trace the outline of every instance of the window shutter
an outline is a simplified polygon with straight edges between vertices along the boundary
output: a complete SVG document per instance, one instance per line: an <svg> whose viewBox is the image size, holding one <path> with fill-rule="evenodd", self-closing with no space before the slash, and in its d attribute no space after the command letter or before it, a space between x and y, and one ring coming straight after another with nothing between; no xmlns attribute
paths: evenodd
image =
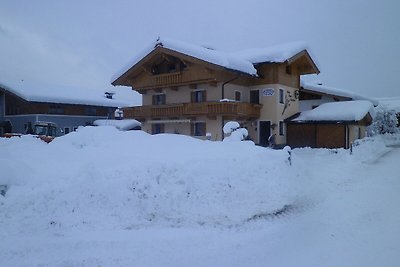
<svg viewBox="0 0 400 267"><path fill-rule="evenodd" d="M203 94L202 101L202 102L206 102L207 100L207 91L205 90L201 92L203 93Z"/></svg>

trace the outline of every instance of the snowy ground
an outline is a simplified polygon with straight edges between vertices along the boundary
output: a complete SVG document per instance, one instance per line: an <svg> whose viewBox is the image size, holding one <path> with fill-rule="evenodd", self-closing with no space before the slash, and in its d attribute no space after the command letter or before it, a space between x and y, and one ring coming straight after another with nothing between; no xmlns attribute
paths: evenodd
<svg viewBox="0 0 400 267"><path fill-rule="evenodd" d="M250 142L212 142L196 140L185 136L165 135L151 136L141 132L120 132L111 127L87 127L57 139L49 144L28 136L20 138L0 139L0 192L7 186L5 196L0 195L0 266L400 266L400 210L397 206L400 201L400 148L386 147L382 138L368 139L355 146L352 156L347 150L297 149L292 151L292 166L289 165L287 152L267 149L255 146ZM391 138L389 144L396 144L396 138Z"/></svg>

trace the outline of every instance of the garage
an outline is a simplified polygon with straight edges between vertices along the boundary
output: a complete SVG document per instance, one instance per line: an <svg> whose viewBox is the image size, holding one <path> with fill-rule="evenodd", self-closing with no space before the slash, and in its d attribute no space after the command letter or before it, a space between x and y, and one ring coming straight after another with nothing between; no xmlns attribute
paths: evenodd
<svg viewBox="0 0 400 267"><path fill-rule="evenodd" d="M366 127L372 123L372 118L369 112L373 106L371 102L367 101L346 101L342 102L326 103L312 110L302 112L287 120L287 144L293 148L303 147L322 148L349 148L352 142L366 136Z"/></svg>

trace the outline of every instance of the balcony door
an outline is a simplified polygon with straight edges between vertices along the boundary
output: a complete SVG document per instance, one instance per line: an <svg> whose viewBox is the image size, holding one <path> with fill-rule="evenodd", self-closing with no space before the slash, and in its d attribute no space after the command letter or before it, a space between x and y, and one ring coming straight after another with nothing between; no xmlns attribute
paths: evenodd
<svg viewBox="0 0 400 267"><path fill-rule="evenodd" d="M268 140L270 136L271 132L271 122L269 121L259 121L259 145L262 146L266 147L269 145L269 141Z"/></svg>
<svg viewBox="0 0 400 267"><path fill-rule="evenodd" d="M206 91L204 90L196 90L191 92L191 102L193 103L197 103L206 102L207 100Z"/></svg>
<svg viewBox="0 0 400 267"><path fill-rule="evenodd" d="M250 93L250 103L254 104L258 104L260 103L259 98L259 90L251 90Z"/></svg>

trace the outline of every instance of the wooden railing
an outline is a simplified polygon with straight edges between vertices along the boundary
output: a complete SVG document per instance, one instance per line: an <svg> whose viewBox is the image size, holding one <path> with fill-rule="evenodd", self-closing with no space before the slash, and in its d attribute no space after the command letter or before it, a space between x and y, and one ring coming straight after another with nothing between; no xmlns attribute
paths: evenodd
<svg viewBox="0 0 400 267"><path fill-rule="evenodd" d="M178 84L182 82L182 74L179 72L175 73L161 74L154 77L156 86L165 85L171 85Z"/></svg>
<svg viewBox="0 0 400 267"><path fill-rule="evenodd" d="M139 119L150 118L164 118L169 117L192 116L201 116L199 115L214 116L220 115L227 116L249 117L256 118L260 116L261 105L239 102L203 102L201 103L187 103L179 104L161 105L143 106L124 109L124 118L131 118Z"/></svg>

